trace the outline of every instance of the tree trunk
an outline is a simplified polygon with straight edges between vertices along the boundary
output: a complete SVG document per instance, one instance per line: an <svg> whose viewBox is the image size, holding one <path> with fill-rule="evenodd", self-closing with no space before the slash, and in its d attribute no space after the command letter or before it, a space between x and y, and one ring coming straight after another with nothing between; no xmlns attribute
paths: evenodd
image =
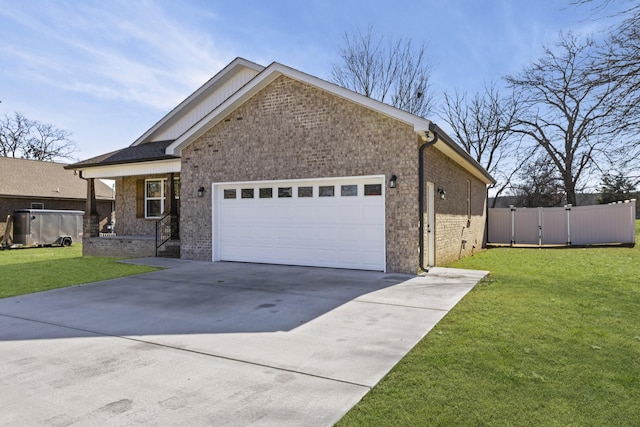
<svg viewBox="0 0 640 427"><path fill-rule="evenodd" d="M575 189L575 184L571 178L567 178L565 177L564 181L564 185L566 194L567 204L569 204L573 206L577 206L576 194Z"/></svg>

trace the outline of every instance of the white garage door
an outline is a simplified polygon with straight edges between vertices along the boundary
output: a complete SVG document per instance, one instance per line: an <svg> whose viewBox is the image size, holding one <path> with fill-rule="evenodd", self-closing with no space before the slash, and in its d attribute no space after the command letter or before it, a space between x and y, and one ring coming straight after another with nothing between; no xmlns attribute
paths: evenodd
<svg viewBox="0 0 640 427"><path fill-rule="evenodd" d="M309 180L213 184L213 219L214 260L220 260L378 270L385 270L385 237L384 176Z"/></svg>

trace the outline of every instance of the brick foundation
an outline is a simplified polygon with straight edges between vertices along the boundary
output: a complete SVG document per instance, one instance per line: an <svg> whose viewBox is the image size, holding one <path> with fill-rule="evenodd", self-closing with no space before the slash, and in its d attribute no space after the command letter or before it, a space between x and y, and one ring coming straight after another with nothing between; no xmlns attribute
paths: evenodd
<svg viewBox="0 0 640 427"><path fill-rule="evenodd" d="M83 238L83 256L107 256L131 258L148 257L155 256L155 238L147 237L137 237L139 236L129 237L123 236L121 237L87 237Z"/></svg>

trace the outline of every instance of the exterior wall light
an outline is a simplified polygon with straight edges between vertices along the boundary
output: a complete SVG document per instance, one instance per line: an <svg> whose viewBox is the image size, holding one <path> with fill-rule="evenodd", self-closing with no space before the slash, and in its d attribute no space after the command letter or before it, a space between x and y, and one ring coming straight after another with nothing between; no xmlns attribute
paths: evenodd
<svg viewBox="0 0 640 427"><path fill-rule="evenodd" d="M437 191L441 200L446 200L446 191L442 188L438 188Z"/></svg>
<svg viewBox="0 0 640 427"><path fill-rule="evenodd" d="M394 173L394 175L392 175L389 181L389 187L392 188L396 188L396 185L397 177Z"/></svg>
<svg viewBox="0 0 640 427"><path fill-rule="evenodd" d="M197 196L199 197L203 197L205 192L205 187L202 186L198 188L197 192Z"/></svg>

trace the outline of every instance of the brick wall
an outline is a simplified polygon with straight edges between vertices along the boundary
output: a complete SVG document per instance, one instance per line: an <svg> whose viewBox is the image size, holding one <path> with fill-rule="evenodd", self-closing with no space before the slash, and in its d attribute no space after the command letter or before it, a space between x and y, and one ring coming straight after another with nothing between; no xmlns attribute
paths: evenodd
<svg viewBox="0 0 640 427"><path fill-rule="evenodd" d="M155 239L149 238L131 238L109 237L90 237L92 238L85 237L83 240L83 256L104 256L127 257L144 257L155 256Z"/></svg>
<svg viewBox="0 0 640 427"><path fill-rule="evenodd" d="M386 191L387 271L415 273L418 265L417 155L418 139L412 127L286 77L280 77L185 149L182 154L181 186L181 256L187 259L212 260L211 182L293 179L373 175L383 174L388 178L395 173L398 178L396 189ZM198 198L195 191L202 185L207 189L204 197Z"/></svg>
<svg viewBox="0 0 640 427"><path fill-rule="evenodd" d="M436 188L435 201L435 240L436 252L435 257L436 265L443 265L473 253L483 247L484 243L486 219L486 187L483 183L435 148L431 147L425 150L425 181L433 182ZM471 183L471 218L467 216L467 181ZM445 200L441 200L437 192L438 187L446 191ZM427 238L425 234L425 243Z"/></svg>
<svg viewBox="0 0 640 427"><path fill-rule="evenodd" d="M31 203L43 203L45 209L62 210L76 210L85 211L86 205L85 200L67 200L39 198L14 198L6 199L4 198L0 200L0 235L4 235L7 216L17 210L31 208ZM101 231L106 232L110 220L112 201L97 201L97 209L99 214Z"/></svg>
<svg viewBox="0 0 640 427"><path fill-rule="evenodd" d="M160 175L138 176L125 177L116 179L116 216L117 220L116 227L116 234L126 236L155 236L156 219L137 218L137 181L147 179L158 178L169 179L169 174L162 174Z"/></svg>

